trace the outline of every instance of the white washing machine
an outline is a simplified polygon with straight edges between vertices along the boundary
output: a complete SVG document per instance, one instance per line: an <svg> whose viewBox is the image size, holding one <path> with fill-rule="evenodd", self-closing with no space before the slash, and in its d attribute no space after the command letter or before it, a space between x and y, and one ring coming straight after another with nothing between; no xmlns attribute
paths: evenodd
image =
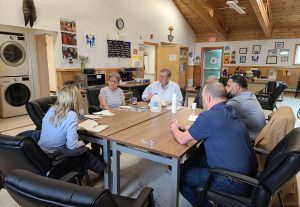
<svg viewBox="0 0 300 207"><path fill-rule="evenodd" d="M0 117L4 118L26 114L27 114L25 107L26 102L30 101L32 96L31 84L30 81L29 76L22 76L18 77L0 77L0 84L1 88L0 93Z"/></svg>
<svg viewBox="0 0 300 207"><path fill-rule="evenodd" d="M29 74L29 67L28 62L26 40L24 34L19 33L15 33L1 32L0 30L0 77L11 76L24 76L24 75L28 76Z"/></svg>

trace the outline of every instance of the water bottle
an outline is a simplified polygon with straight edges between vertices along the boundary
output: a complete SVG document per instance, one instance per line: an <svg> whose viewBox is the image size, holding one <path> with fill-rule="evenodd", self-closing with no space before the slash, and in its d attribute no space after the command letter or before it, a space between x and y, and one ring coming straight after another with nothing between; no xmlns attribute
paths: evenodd
<svg viewBox="0 0 300 207"><path fill-rule="evenodd" d="M158 95L154 95L151 99L150 104L150 111L153 112L160 112L161 110L161 101L159 96Z"/></svg>
<svg viewBox="0 0 300 207"><path fill-rule="evenodd" d="M172 100L172 106L171 104L172 113L176 113L177 109L177 98L176 93L173 93Z"/></svg>

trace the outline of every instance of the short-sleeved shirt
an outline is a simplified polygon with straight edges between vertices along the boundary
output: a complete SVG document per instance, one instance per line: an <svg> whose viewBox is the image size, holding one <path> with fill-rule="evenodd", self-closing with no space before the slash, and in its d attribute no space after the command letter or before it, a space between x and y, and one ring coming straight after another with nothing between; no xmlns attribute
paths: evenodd
<svg viewBox="0 0 300 207"><path fill-rule="evenodd" d="M215 105L209 110L202 112L188 131L193 138L198 141L203 140L204 144L207 162L210 168L221 168L251 176L256 175L257 169L257 162L254 150L253 150L246 127L235 108L229 105L227 105L223 102Z"/></svg>
<svg viewBox="0 0 300 207"><path fill-rule="evenodd" d="M227 101L227 105L231 105L235 107L239 113L246 126L248 130L249 136L252 138L256 138L265 125L266 123L265 116L263 112L262 108L254 94L248 91L244 91L236 95L231 99Z"/></svg>
<svg viewBox="0 0 300 207"><path fill-rule="evenodd" d="M157 94L160 98L161 100L167 102L165 103L170 104L172 101L173 94L175 93L177 97L177 105L182 105L183 98L182 95L181 91L177 83L171 81L170 80L166 86L162 86L162 85L159 81L155 81L148 86L146 88L142 95L142 99L145 100L145 97L149 96L149 94Z"/></svg>
<svg viewBox="0 0 300 207"><path fill-rule="evenodd" d="M118 88L112 91L108 86L101 89L100 92L99 96L103 97L106 101L107 104L109 108L116 108L120 107L123 103L124 98L125 100L124 94L122 90L123 89Z"/></svg>

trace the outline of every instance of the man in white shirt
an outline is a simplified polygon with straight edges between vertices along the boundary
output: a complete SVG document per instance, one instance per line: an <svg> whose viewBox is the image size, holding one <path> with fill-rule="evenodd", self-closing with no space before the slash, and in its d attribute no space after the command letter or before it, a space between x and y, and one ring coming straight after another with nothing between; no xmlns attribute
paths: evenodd
<svg viewBox="0 0 300 207"><path fill-rule="evenodd" d="M167 104L171 104L172 100L173 93L175 93L177 97L177 105L182 105L183 98L179 87L178 84L170 80L169 80L171 76L171 73L169 69L162 69L160 72L159 81L156 81L150 84L144 91L142 97L143 101L150 101L153 95L157 94L160 98L163 101Z"/></svg>

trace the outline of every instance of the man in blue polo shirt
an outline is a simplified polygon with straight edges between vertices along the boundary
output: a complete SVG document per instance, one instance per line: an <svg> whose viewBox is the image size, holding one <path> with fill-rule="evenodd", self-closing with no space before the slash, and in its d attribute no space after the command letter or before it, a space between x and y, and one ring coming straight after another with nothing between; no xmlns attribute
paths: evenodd
<svg viewBox="0 0 300 207"><path fill-rule="evenodd" d="M197 150L181 167L181 176L180 191L185 198L194 206L198 204L199 196L193 191L196 187L205 185L208 177L210 168L221 168L251 176L255 176L257 172L257 160L250 141L246 126L240 118L238 113L234 107L226 104L226 90L222 83L217 82L205 85L202 93L203 99L203 106L205 111L200 114L192 126L180 127L176 119L170 122L169 130L173 133L177 141L181 144L185 144L194 139L198 141L203 140L204 146ZM248 193L248 185L240 183L220 175L214 178L212 185L215 189L225 192L241 195ZM211 206L210 202L206 200L202 206Z"/></svg>

